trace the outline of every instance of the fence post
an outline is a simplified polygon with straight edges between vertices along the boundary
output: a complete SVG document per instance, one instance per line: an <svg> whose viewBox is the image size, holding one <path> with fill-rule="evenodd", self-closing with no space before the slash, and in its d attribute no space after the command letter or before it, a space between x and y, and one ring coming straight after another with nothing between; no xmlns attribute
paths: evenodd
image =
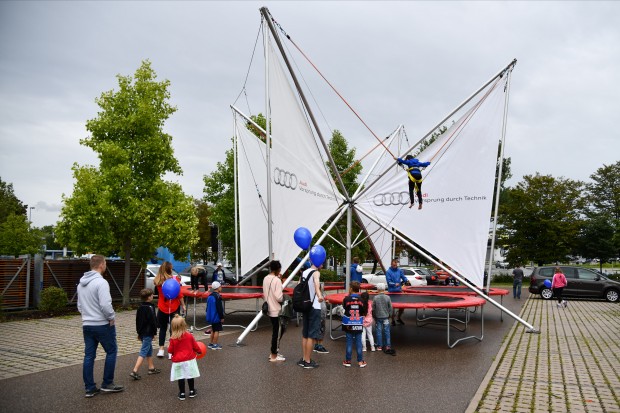
<svg viewBox="0 0 620 413"><path fill-rule="evenodd" d="M40 303L40 298L41 292L43 285L43 268L44 262L42 254L36 254L34 257L34 271L33 294L33 303L34 307L38 307Z"/></svg>

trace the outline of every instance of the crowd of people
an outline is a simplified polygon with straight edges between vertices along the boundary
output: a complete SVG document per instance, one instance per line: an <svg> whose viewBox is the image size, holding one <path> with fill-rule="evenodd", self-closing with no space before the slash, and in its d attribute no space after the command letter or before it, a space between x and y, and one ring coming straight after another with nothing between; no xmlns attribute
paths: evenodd
<svg viewBox="0 0 620 413"><path fill-rule="evenodd" d="M142 380L141 366L146 362L146 375L160 374L163 370L155 366L153 354L153 341L158 334L158 350L155 357L162 359L166 356L166 339L169 332L167 355L171 363L170 380L178 383L178 399L185 400L187 394L191 399L197 395L195 381L200 375L196 359L203 353L185 321L186 305L180 288L177 296L169 297L163 284L172 279L181 284L181 280L173 275L171 262L163 262L153 284L158 294L157 307L154 303L154 290L146 288L140 291L141 303L136 313L136 333L140 343L138 359L129 375L133 380ZM101 392L121 392L125 387L114 383L117 349L114 310L108 282L103 278L106 268L105 257L95 254L90 261L91 270L84 274L78 287L78 308L82 316L85 351L83 374L86 398L92 397ZM389 283L377 285L378 294L372 300L367 292L360 294L360 281L352 281L347 295L343 302L343 329L346 334L346 347L343 365L350 368L353 349L355 345L358 366L362 368L367 365L363 355L363 351L380 351L394 355L390 339L390 318L404 324L401 311L396 315L386 291L400 291L406 279L398 266L394 261L386 277ZM313 353L330 353L323 344L327 311L325 295L320 278L320 267L313 265L301 274L300 280L307 282L312 303L311 308L301 314L302 322L301 359L296 363L307 370L320 366L312 357ZM282 268L280 261L272 261L269 265L270 273L263 279L263 295L272 329L269 353L269 362L283 362L287 359L279 351L281 339L286 330L288 320L292 315L291 298L284 294ZM221 350L222 346L218 344L219 334L223 330L224 314L221 294L221 282L213 280L206 306L206 321L210 324L208 349ZM98 388L93 375L96 351L100 343L106 353L102 385ZM358 274L359 263L355 261L351 271ZM186 381L189 388L188 394L185 388ZM197 277L197 272L193 270L192 275ZM377 327L373 335L373 324Z"/></svg>

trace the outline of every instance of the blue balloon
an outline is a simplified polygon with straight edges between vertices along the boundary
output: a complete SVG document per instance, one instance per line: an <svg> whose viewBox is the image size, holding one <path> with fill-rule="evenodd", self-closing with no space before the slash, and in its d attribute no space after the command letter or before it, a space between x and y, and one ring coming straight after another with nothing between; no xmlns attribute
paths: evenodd
<svg viewBox="0 0 620 413"><path fill-rule="evenodd" d="M295 242L302 250L306 250L310 247L312 236L310 232L307 228L303 227L299 227L294 234L294 238Z"/></svg>
<svg viewBox="0 0 620 413"><path fill-rule="evenodd" d="M180 286L179 282L175 279L171 278L167 280L162 284L162 292L165 298L169 299L173 299L177 297L178 297L180 290Z"/></svg>
<svg viewBox="0 0 620 413"><path fill-rule="evenodd" d="M546 279L543 284L544 284L545 287L550 288L551 288L552 284L550 280Z"/></svg>
<svg viewBox="0 0 620 413"><path fill-rule="evenodd" d="M318 267L322 265L324 262L326 258L326 252L324 248L320 245L316 245L311 248L309 255L310 255L310 260L314 266Z"/></svg>

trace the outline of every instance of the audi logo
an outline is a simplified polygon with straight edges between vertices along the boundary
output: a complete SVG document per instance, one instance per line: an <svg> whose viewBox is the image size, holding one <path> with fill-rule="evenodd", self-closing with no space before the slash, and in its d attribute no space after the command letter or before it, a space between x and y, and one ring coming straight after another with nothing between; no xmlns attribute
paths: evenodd
<svg viewBox="0 0 620 413"><path fill-rule="evenodd" d="M274 174L273 179L275 184L294 190L297 188L298 182L297 176L293 173L286 171L276 167L274 170Z"/></svg>
<svg viewBox="0 0 620 413"><path fill-rule="evenodd" d="M401 192L397 192L378 194L373 198L374 205L379 206L402 205L406 205L410 203L409 194L405 191Z"/></svg>

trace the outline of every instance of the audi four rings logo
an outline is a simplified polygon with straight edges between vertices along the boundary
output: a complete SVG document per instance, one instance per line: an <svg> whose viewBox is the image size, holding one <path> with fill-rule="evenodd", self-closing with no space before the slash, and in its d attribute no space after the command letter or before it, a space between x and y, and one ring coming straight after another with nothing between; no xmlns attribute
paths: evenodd
<svg viewBox="0 0 620 413"><path fill-rule="evenodd" d="M297 188L298 182L297 176L293 173L286 171L276 167L274 170L274 175L273 179L275 184L294 190Z"/></svg>
<svg viewBox="0 0 620 413"><path fill-rule="evenodd" d="M401 205L405 205L410 203L409 196L407 192L403 191L404 192L398 192L378 194L373 198L374 205L379 206Z"/></svg>

